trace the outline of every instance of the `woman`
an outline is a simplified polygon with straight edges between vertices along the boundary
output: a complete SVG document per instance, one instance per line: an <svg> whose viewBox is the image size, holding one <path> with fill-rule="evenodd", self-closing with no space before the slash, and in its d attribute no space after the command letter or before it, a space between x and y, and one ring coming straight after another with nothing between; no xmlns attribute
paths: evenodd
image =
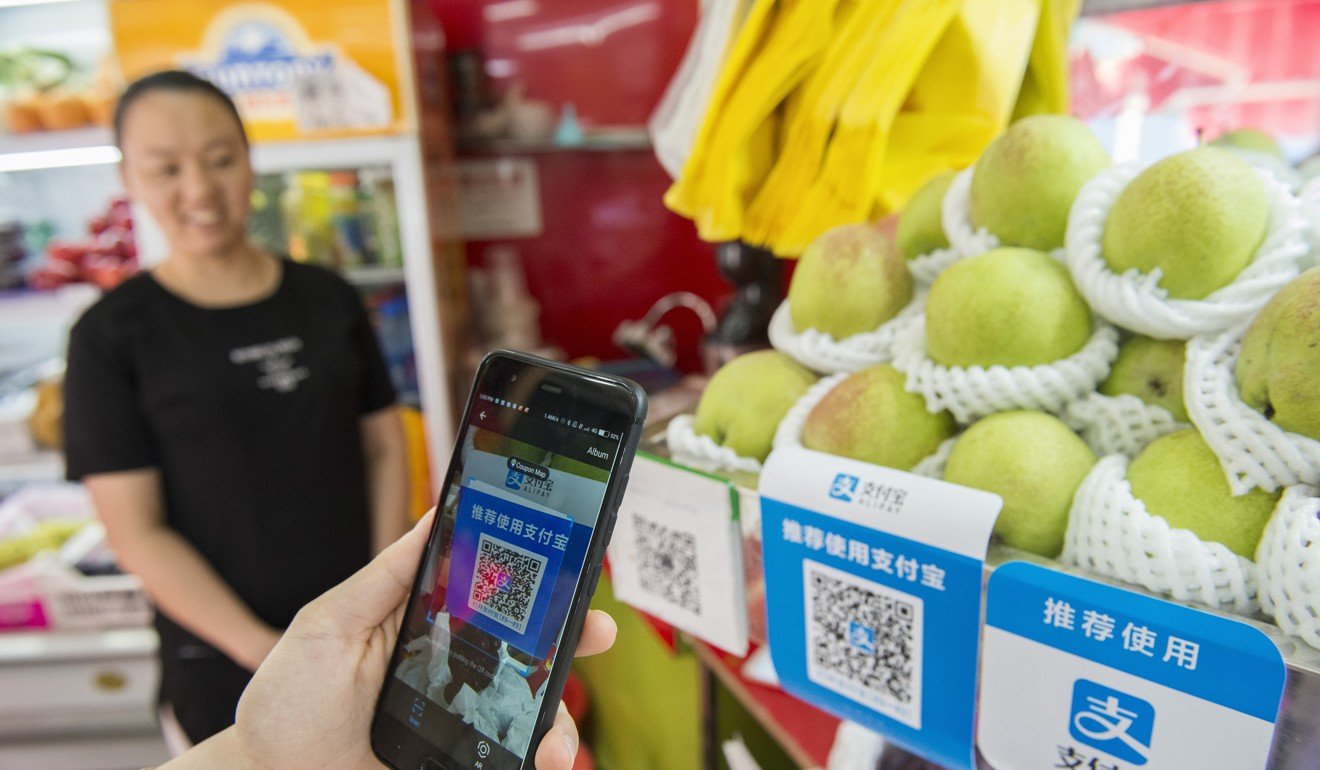
<svg viewBox="0 0 1320 770"><path fill-rule="evenodd" d="M156 606L162 668L161 696L193 743L231 726L240 693L301 606L352 574L407 529L405 449L392 389L363 306L351 286L327 270L279 259L249 242L245 230L254 180L245 132L233 103L216 86L182 71L151 74L129 86L118 103L114 124L124 186L164 230L169 250L162 264L123 283L86 312L71 332L65 388L67 477L85 482L122 567L140 577Z"/></svg>

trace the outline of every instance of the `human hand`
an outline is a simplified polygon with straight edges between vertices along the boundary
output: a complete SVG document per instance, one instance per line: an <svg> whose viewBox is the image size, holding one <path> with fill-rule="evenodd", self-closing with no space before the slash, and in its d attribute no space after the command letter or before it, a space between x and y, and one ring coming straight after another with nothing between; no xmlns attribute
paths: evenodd
<svg viewBox="0 0 1320 770"><path fill-rule="evenodd" d="M403 617L406 601L435 514L433 510L403 537L356 574L303 608L255 675L241 699L232 736L227 736L243 767L258 768L314 767L341 770L381 767L370 747L369 734L375 704ZM561 704L553 726L542 741L536 755L537 770L570 770L578 745L577 728ZM576 654L588 655L606 651L613 643L617 629L612 618L597 610L588 614Z"/></svg>

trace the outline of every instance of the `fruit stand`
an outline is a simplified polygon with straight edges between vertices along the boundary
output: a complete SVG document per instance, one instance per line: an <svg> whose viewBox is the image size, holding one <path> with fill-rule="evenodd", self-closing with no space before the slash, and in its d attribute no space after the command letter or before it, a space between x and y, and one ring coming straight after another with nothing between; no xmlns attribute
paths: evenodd
<svg viewBox="0 0 1320 770"><path fill-rule="evenodd" d="M710 240L738 239L796 262L786 297L768 326L772 350L747 351L716 370L694 411L669 421L635 471L611 557L620 598L694 636L704 666L736 693L799 766L825 762L792 736L797 717L766 708L736 672L743 654L767 645L783 690L809 707L852 721L929 760L953 767L1315 767L1320 758L1315 706L1320 695L1320 423L1320 312L1320 180L1315 162L1296 164L1315 141L1288 157L1266 133L1179 105L1167 93L1116 103L1102 116L1084 107L1120 78L1093 61L1095 82L1067 69L1060 36L1074 22L1064 4L1047 4L1040 18L997 16L1001 46L1031 49L1024 59L981 59L972 41L995 26L968 5L903 5L881 25L861 9L818 38L789 47L799 18L751 11L704 83L705 111L665 201ZM853 56L857 46L876 43L868 29L899 53L884 62ZM1103 57L1105 29L1080 24L1073 39ZM1168 28L1119 17L1117 25L1155 36ZM715 616L746 609L747 622L731 626ZM971 597L958 571L975 568ZM1172 55L1149 40L1149 56Z"/></svg>

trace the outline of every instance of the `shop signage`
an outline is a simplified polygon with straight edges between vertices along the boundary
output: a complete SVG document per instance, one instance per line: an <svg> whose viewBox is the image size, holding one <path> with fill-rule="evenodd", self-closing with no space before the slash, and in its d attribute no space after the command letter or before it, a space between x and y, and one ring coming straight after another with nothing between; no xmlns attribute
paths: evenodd
<svg viewBox="0 0 1320 770"><path fill-rule="evenodd" d="M610 570L617 598L735 655L745 655L748 647L748 618L736 489L726 480L669 463L646 453L637 454L609 550Z"/></svg>
<svg viewBox="0 0 1320 770"><path fill-rule="evenodd" d="M1237 621L1033 565L1014 562L996 569L989 584L981 682L978 747L995 770L1034 767L1085 770L1199 770L1212 767L1245 770L1266 767L1286 673L1279 649L1261 631Z"/></svg>
<svg viewBox="0 0 1320 770"><path fill-rule="evenodd" d="M973 768L973 725L984 556L1001 500L993 494L797 447L774 451L763 468L760 490L769 642L775 667L784 689L839 716L857 722L948 768Z"/></svg>
<svg viewBox="0 0 1320 770"><path fill-rule="evenodd" d="M544 233L538 171L536 163L530 159L501 157L456 160L453 167L460 237L471 240L487 240L538 237Z"/></svg>
<svg viewBox="0 0 1320 770"><path fill-rule="evenodd" d="M253 141L319 138L399 132L404 126L400 89L403 49L398 44L402 28L401 9L392 0L329 0L310 4L286 0L232 1L116 0L109 5L117 58L127 80L164 68L182 68L215 82L235 100Z"/></svg>

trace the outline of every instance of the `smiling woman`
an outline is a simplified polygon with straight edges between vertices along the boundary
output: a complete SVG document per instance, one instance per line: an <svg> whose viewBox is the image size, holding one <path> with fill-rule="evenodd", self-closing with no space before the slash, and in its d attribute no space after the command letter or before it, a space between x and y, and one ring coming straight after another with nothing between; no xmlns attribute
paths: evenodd
<svg viewBox="0 0 1320 770"><path fill-rule="evenodd" d="M125 282L87 311L69 336L65 423L68 476L87 485L121 565L141 578L156 605L162 664L162 696L191 741L200 741L233 723L238 696L302 605L349 576L406 529L406 459L394 394L364 308L354 289L332 272L275 257L248 241L246 227L254 181L247 138L236 107L217 86L188 73L169 70L131 84L119 102L114 122L124 185L165 234L168 254L158 266Z"/></svg>

